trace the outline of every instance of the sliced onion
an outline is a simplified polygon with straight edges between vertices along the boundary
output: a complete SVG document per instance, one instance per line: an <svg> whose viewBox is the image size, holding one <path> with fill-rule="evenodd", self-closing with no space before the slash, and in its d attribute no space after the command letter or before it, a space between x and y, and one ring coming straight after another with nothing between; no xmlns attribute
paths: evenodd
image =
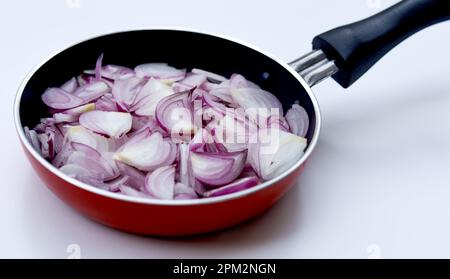
<svg viewBox="0 0 450 279"><path fill-rule="evenodd" d="M292 133L299 136L304 137L305 137L308 131L309 125L309 118L307 113L305 109L299 105L297 104L293 104L291 108L287 111L286 115L286 119L289 124Z"/></svg>
<svg viewBox="0 0 450 279"><path fill-rule="evenodd" d="M159 126L157 121L152 117L138 116L133 116L133 121L132 127L134 131L127 134L130 138L131 137L147 129L152 133L157 132L161 133L164 137L168 136L168 134Z"/></svg>
<svg viewBox="0 0 450 279"><path fill-rule="evenodd" d="M91 175L91 174L89 171L89 170L82 166L75 164L66 164L60 168L59 169L64 173L69 176L77 179L82 180L83 177L87 177Z"/></svg>
<svg viewBox="0 0 450 279"><path fill-rule="evenodd" d="M38 134L37 137L39 141L40 151L41 155L45 158L50 158L49 149L49 139L47 134L43 133L42 134Z"/></svg>
<svg viewBox="0 0 450 279"><path fill-rule="evenodd" d="M202 194L205 190L204 185L196 179L193 173L192 166L190 158L190 152L191 148L189 144L181 143L179 145L178 170L179 168L179 181L185 185L189 185L189 187L193 188L196 193Z"/></svg>
<svg viewBox="0 0 450 279"><path fill-rule="evenodd" d="M55 113L53 116L55 123L72 122L77 122L79 118L79 117L82 113L91 111L95 109L95 105L94 103L90 103L75 108L66 110L63 112L59 113Z"/></svg>
<svg viewBox="0 0 450 279"><path fill-rule="evenodd" d="M77 89L78 85L77 79L74 77L71 78L71 79L67 81L62 85L61 85L60 89L61 89L69 93L72 93Z"/></svg>
<svg viewBox="0 0 450 279"><path fill-rule="evenodd" d="M228 114L214 124L210 127L214 133L213 134L214 141L223 144L227 151L232 152L246 150L247 148L249 136L257 131L257 127L251 122L247 120L235 119L240 117L230 114Z"/></svg>
<svg viewBox="0 0 450 279"><path fill-rule="evenodd" d="M129 113L119 112L97 111L92 111L81 114L79 121L81 125L86 128L94 132L110 137L117 138L121 136L130 131L132 123L132 118Z"/></svg>
<svg viewBox="0 0 450 279"><path fill-rule="evenodd" d="M105 137L95 134L82 126L68 126L70 125L64 127L65 131L65 139L64 137L65 144L75 142L84 144L89 146L101 152L110 150L110 143Z"/></svg>
<svg viewBox="0 0 450 279"><path fill-rule="evenodd" d="M261 89L248 87L246 88L238 88L231 91L231 95L235 103L244 109L251 119L258 121L259 115L265 119L271 115L283 115L283 109L281 104L279 100L273 95L271 93Z"/></svg>
<svg viewBox="0 0 450 279"><path fill-rule="evenodd" d="M260 89L260 87L256 84L246 79L242 75L238 74L233 74L230 78L229 83L230 81L230 89L233 90L241 88L251 88Z"/></svg>
<svg viewBox="0 0 450 279"><path fill-rule="evenodd" d="M92 157L88 155L83 151L73 151L69 155L65 164L62 168L69 165L78 166L78 168L74 167L70 169L71 173L65 173L71 175L74 177L79 179L80 177L89 178L94 178L100 181L115 179L119 174L109 165L107 161L102 158L101 156L97 157Z"/></svg>
<svg viewBox="0 0 450 279"><path fill-rule="evenodd" d="M190 105L188 101L190 91L183 91L185 92L176 93L161 99L156 108L155 115L156 119L161 127L167 132L171 133L173 135L192 135L195 131L195 126L193 122L193 114Z"/></svg>
<svg viewBox="0 0 450 279"><path fill-rule="evenodd" d="M143 78L152 78L159 79L170 82L181 80L185 77L185 70L179 70L173 67L169 66L165 63L149 63L145 64L142 64L135 67L135 71L137 76Z"/></svg>
<svg viewBox="0 0 450 279"><path fill-rule="evenodd" d="M96 160L100 159L101 158L101 154L95 149L88 145L82 144L83 143L72 142L71 145L73 150L82 152L83 153L88 157L93 159Z"/></svg>
<svg viewBox="0 0 450 279"><path fill-rule="evenodd" d="M133 69L117 65L103 65L103 54L95 62L95 69L86 71L67 81L58 88L48 88L41 97L53 117L43 117L33 130L24 127L25 135L37 151L63 172L83 182L105 190L131 196L164 199L192 199L219 196L243 190L280 175L300 160L305 148L309 121L305 110L299 104L294 104L285 115L278 99L241 75L235 73L228 79L215 73L195 68L186 74L185 69L177 69L164 63L150 63L138 65ZM274 132L277 137L267 137L267 132Z"/></svg>
<svg viewBox="0 0 450 279"><path fill-rule="evenodd" d="M181 182L182 183L186 185L191 185L192 170L190 165L189 156L189 148L188 144L184 143L180 143L179 146L179 168L178 166L179 172L179 178Z"/></svg>
<svg viewBox="0 0 450 279"><path fill-rule="evenodd" d="M66 164L67 160L69 156L73 150L71 144L69 143L65 143L62 147L61 149L56 155L51 162L55 167L59 168Z"/></svg>
<svg viewBox="0 0 450 279"><path fill-rule="evenodd" d="M158 132L151 133L149 129L145 129L145 130L135 135L131 138L122 146L119 149L114 156L115 160L121 161L140 170L147 171L153 170L161 166L172 164L176 156L176 148L168 141L163 139L162 135Z"/></svg>
<svg viewBox="0 0 450 279"><path fill-rule="evenodd" d="M95 106L97 110L108 111L118 111L118 108L116 103L112 95L113 94L106 94L100 98L95 102Z"/></svg>
<svg viewBox="0 0 450 279"><path fill-rule="evenodd" d="M248 163L248 158L247 156L247 161L245 166L239 177L240 178L249 177L258 176L258 175L254 170L250 163Z"/></svg>
<svg viewBox="0 0 450 279"><path fill-rule="evenodd" d="M142 129L147 126L148 123L153 123L157 122L152 119L152 118L144 116L133 116L132 119L132 130L134 130L134 131Z"/></svg>
<svg viewBox="0 0 450 279"><path fill-rule="evenodd" d="M239 152L227 153L207 153L191 152L191 163L194 176L200 181L212 186L223 185L229 183L238 177L244 167L247 153L244 151Z"/></svg>
<svg viewBox="0 0 450 279"><path fill-rule="evenodd" d="M302 156L307 144L306 139L278 129L270 129L262 129L251 137L248 152L248 160L258 175L265 180L271 179L281 174L298 161Z"/></svg>
<svg viewBox="0 0 450 279"><path fill-rule="evenodd" d="M107 183L109 191L116 192L120 191L120 187L123 186L125 186L128 179L129 179L128 176L119 176L119 177Z"/></svg>
<svg viewBox="0 0 450 279"><path fill-rule="evenodd" d="M100 80L101 78L101 72L103 56L103 52L98 58L96 62L95 73L95 78L96 80Z"/></svg>
<svg viewBox="0 0 450 279"><path fill-rule="evenodd" d="M126 67L115 65L107 65L102 68L102 76L109 79L113 80L124 79L129 78L135 75L135 72L131 69Z"/></svg>
<svg viewBox="0 0 450 279"><path fill-rule="evenodd" d="M207 78L205 75L199 74L191 74L186 77L182 80L173 84L172 87L173 88L175 92L179 92L191 89L195 87L199 87L205 82Z"/></svg>
<svg viewBox="0 0 450 279"><path fill-rule="evenodd" d="M210 190L204 193L203 194L204 197L213 197L225 195L233 193L247 189L255 186L259 184L259 180L257 177L253 176L254 177L246 177L238 179L233 182L229 184L216 189Z"/></svg>
<svg viewBox="0 0 450 279"><path fill-rule="evenodd" d="M48 134L49 139L51 139L55 154L55 155L61 151L63 147L64 141L64 136L59 128L55 125L50 125L52 126L47 126L45 132L46 133Z"/></svg>
<svg viewBox="0 0 450 279"><path fill-rule="evenodd" d="M174 198L175 200L188 199L194 199L198 198L198 196L194 189L182 183L176 183L174 187Z"/></svg>
<svg viewBox="0 0 450 279"><path fill-rule="evenodd" d="M119 170L117 166L113 160L109 160L107 152L102 154L95 149L90 146L84 144L73 142L71 145L74 152L69 155L67 163L77 163L77 164L85 167L92 173L94 177L101 178L105 180L108 180L116 178L119 176Z"/></svg>
<svg viewBox="0 0 450 279"><path fill-rule="evenodd" d="M109 91L110 90L108 86L105 82L101 81L96 81L89 83L82 86L76 89L73 95L83 99L83 104L93 101L99 98Z"/></svg>
<svg viewBox="0 0 450 279"><path fill-rule="evenodd" d="M164 98L173 94L174 92L171 87L160 81L155 79L149 79L142 89L138 96L138 100L133 104L133 109L137 115L144 116L154 116L156 108L159 102Z"/></svg>
<svg viewBox="0 0 450 279"><path fill-rule="evenodd" d="M217 97L213 96L206 92L205 91L202 95L202 99L205 105L210 108L214 111L213 115L218 116L223 116L228 113L227 112L228 108L223 104L221 103Z"/></svg>
<svg viewBox="0 0 450 279"><path fill-rule="evenodd" d="M206 128L204 129L200 129L196 132L189 145L190 151L205 152L226 152L227 150L223 143L214 140L214 137L210 134Z"/></svg>
<svg viewBox="0 0 450 279"><path fill-rule="evenodd" d="M93 70L91 74L86 74L84 73L76 77L77 81L77 82L79 86L83 86L89 83L94 82L95 82L94 72Z"/></svg>
<svg viewBox="0 0 450 279"><path fill-rule="evenodd" d="M222 82L227 80L226 78L222 76L215 73L214 73L204 70L196 68L193 68L191 72L195 74L198 74L206 76L209 79L216 82Z"/></svg>
<svg viewBox="0 0 450 279"><path fill-rule="evenodd" d="M232 99L231 92L230 83L229 81L225 81L221 83L210 89L209 93L214 96L228 103L233 104L234 102L233 97Z"/></svg>
<svg viewBox="0 0 450 279"><path fill-rule="evenodd" d="M127 177L126 183L127 185L139 190L144 187L145 180L145 176L146 176L144 172L140 171L135 168L121 162L117 162L117 165L119 170L122 175Z"/></svg>
<svg viewBox="0 0 450 279"><path fill-rule="evenodd" d="M62 89L58 88L48 88L44 93L41 98L44 103L48 106L55 109L68 109L76 107L82 105L85 101L83 99L67 92Z"/></svg>
<svg viewBox="0 0 450 279"><path fill-rule="evenodd" d="M164 199L168 200L174 198L175 174L175 166L164 166L155 170L147 175L145 182L145 189L153 196L159 199Z"/></svg>
<svg viewBox="0 0 450 279"><path fill-rule="evenodd" d="M135 74L133 70L129 68L121 66L115 65L107 65L103 67L102 66L100 73L101 73L101 77L111 80L126 79L135 76ZM84 72L84 73L89 74L95 74L95 71L89 70L85 71Z"/></svg>
<svg viewBox="0 0 450 279"><path fill-rule="evenodd" d="M290 127L287 121L283 116L275 115L270 115L267 119L266 125L265 126L263 125L259 127L276 128L277 128L282 130L286 132L290 132Z"/></svg>
<svg viewBox="0 0 450 279"><path fill-rule="evenodd" d="M75 115L79 116L80 115L83 113L95 110L96 108L95 103L89 103L81 106L66 110L63 112L64 114Z"/></svg>
<svg viewBox="0 0 450 279"><path fill-rule="evenodd" d="M120 192L121 193L128 196L137 197L142 197L147 198L152 197L144 193L126 185L120 185L118 188Z"/></svg>
<svg viewBox="0 0 450 279"><path fill-rule="evenodd" d="M140 78L136 77L130 77L132 78L116 80L112 89L112 93L117 104L122 110L127 111L131 111L131 108L138 94L144 85L146 81Z"/></svg>

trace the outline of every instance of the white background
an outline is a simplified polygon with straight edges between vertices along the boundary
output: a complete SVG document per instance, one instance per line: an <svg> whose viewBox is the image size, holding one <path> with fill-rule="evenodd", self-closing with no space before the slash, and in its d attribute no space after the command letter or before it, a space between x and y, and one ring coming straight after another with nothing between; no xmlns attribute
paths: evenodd
<svg viewBox="0 0 450 279"><path fill-rule="evenodd" d="M138 257L155 258L248 258L275 257L288 258L446 257L450 256L450 22L434 26L409 39L390 53L348 90L341 89L333 80L328 80L314 88L323 112L323 130L316 150L297 186L268 213L236 228L205 236L181 239L164 239L131 235L99 225L81 216L55 197L39 180L24 156L15 133L12 116L13 97L20 82L31 68L56 50L92 36L114 31L157 26L166 26L192 28L229 35L259 46L288 62L309 51L312 37L329 29L370 15L396 2L391 0L249 1L238 0L218 1L105 1L82 0L24 1L1 1L0 14L0 75L3 108L0 112L1 135L0 257L38 258L68 258L67 246L73 243L80 246L82 258Z"/></svg>

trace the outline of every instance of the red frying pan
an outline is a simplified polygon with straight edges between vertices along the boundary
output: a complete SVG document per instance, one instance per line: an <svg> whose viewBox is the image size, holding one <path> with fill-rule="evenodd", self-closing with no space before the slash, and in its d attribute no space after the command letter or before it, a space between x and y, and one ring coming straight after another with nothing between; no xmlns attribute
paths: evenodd
<svg viewBox="0 0 450 279"><path fill-rule="evenodd" d="M216 35L183 30L141 30L109 34L87 40L72 46L47 59L30 73L19 88L15 102L15 122L18 134L24 150L33 167L44 182L59 198L88 217L106 225L132 233L169 236L194 234L208 232L238 224L267 210L295 184L318 140L321 124L319 107L311 89L313 85L330 76L345 88L351 85L384 55L402 41L423 28L450 18L450 0L405 0L367 19L320 34L313 39L313 51L288 64L267 53L240 41ZM253 188L224 196L197 200L156 200L120 195L99 189L76 180L62 173L36 152L26 138L23 129L24 125L32 127L48 112L40 97L46 88L59 84L91 66L101 52L105 53L106 63L133 67L145 61L164 62L179 68L201 68L227 76L237 71L263 88L275 94L286 108L296 100L300 101L310 116L309 131L307 137L309 144L302 159L282 174Z"/></svg>

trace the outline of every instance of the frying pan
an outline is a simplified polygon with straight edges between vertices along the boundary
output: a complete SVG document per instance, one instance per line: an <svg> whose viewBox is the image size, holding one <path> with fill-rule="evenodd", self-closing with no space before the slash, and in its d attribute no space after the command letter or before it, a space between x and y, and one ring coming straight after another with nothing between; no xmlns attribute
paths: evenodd
<svg viewBox="0 0 450 279"><path fill-rule="evenodd" d="M315 37L312 42L313 51L288 64L265 52L245 43L221 36L186 30L170 30L166 29L140 30L108 34L84 41L57 53L36 67L26 78L21 85L16 96L14 113L17 132L26 155L39 176L52 192L69 205L90 218L106 225L132 233L169 236L198 234L222 229L242 222L267 210L295 184L317 143L321 126L321 120L319 108L311 89L313 85L330 76L345 88L351 85L392 48L411 35L426 27L450 18L450 0L406 0L364 20L328 31ZM276 95L286 109L293 103L298 100L306 110L310 119L307 137L309 144L302 159L279 176L250 189L224 196L197 200L157 200L126 196L105 191L86 184L67 176L54 167L34 150L24 135L23 126L35 127L41 117L47 116L47 109L40 98L46 88L58 85L88 68L102 51L105 55L105 63L133 67L144 62L165 62L178 68L201 68L227 76L237 72Z"/></svg>

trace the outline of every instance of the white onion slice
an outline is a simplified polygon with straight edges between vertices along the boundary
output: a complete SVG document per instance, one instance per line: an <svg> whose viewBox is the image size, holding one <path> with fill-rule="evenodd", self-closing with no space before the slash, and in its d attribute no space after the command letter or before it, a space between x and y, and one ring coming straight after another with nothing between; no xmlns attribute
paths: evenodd
<svg viewBox="0 0 450 279"><path fill-rule="evenodd" d="M111 80L126 79L135 76L135 74L133 70L127 67L117 65L113 65L111 64L109 65L103 66L100 71L101 78L102 77ZM95 70L87 70L83 72L87 74L93 75L95 74Z"/></svg>
<svg viewBox="0 0 450 279"><path fill-rule="evenodd" d="M108 186L108 190L112 192L116 192L120 191L120 187L122 186L126 186L126 183L129 178L128 176L119 176L119 177L105 184L109 185Z"/></svg>
<svg viewBox="0 0 450 279"><path fill-rule="evenodd" d="M195 87L199 87L205 82L207 78L205 75L199 74L192 74L187 76L182 80L173 84L172 87L173 88L175 92L179 92L191 89Z"/></svg>
<svg viewBox="0 0 450 279"><path fill-rule="evenodd" d="M152 196L146 194L133 188L126 185L120 185L118 188L120 192L121 193L128 196L137 197L152 198Z"/></svg>
<svg viewBox="0 0 450 279"><path fill-rule="evenodd" d="M229 183L238 177L244 167L247 153L241 150L241 152L225 153L211 153L191 152L191 163L194 176L200 181L212 186L223 185Z"/></svg>
<svg viewBox="0 0 450 279"><path fill-rule="evenodd" d="M174 198L175 174L175 166L164 166L155 170L147 175L145 182L145 189L153 196L159 199L164 199L169 200Z"/></svg>
<svg viewBox="0 0 450 279"><path fill-rule="evenodd" d="M231 95L231 92L230 83L228 80L218 84L209 90L209 93L214 96L219 98L224 101L231 104L234 104L234 101Z"/></svg>
<svg viewBox="0 0 450 279"><path fill-rule="evenodd" d="M193 199L197 199L198 197L197 193L190 187L182 183L176 183L174 187L174 199L177 200Z"/></svg>
<svg viewBox="0 0 450 279"><path fill-rule="evenodd" d="M230 78L229 83L230 81L230 89L233 90L241 88L251 88L260 89L260 87L256 84L246 79L242 75L238 74L233 74Z"/></svg>
<svg viewBox="0 0 450 279"><path fill-rule="evenodd" d="M182 80L185 76L186 70L180 70L170 66L165 63L147 63L136 66L134 70L137 76L143 78L152 78L159 79L164 81L171 82Z"/></svg>
<svg viewBox="0 0 450 279"><path fill-rule="evenodd" d="M101 74L102 62L104 54L102 53L101 53L96 62L95 71L94 69L95 78L96 80L100 80L101 78Z"/></svg>
<svg viewBox="0 0 450 279"><path fill-rule="evenodd" d="M252 136L249 140L248 159L253 168L260 177L265 180L271 179L281 174L298 161L302 156L307 144L306 139L281 130L268 128L269 129L262 129L257 133Z"/></svg>
<svg viewBox="0 0 450 279"><path fill-rule="evenodd" d="M90 103L81 106L66 110L60 113L57 113L53 114L54 123L73 122L77 122L79 118L80 115L85 112L93 111L95 109L95 105L94 103Z"/></svg>
<svg viewBox="0 0 450 279"><path fill-rule="evenodd" d="M108 111L118 111L118 106L116 103L112 94L105 94L95 102L95 106L97 110Z"/></svg>
<svg viewBox="0 0 450 279"><path fill-rule="evenodd" d="M145 176L146 176L144 172L137 170L137 169L126 164L121 162L117 162L118 170L119 168L120 173L128 178L126 182L127 185L139 190L144 187L145 180Z"/></svg>
<svg viewBox="0 0 450 279"><path fill-rule="evenodd" d="M161 127L167 132L171 133L173 135L190 135L194 133L196 128L193 122L193 116L192 109L188 101L190 91L183 91L185 92L176 93L161 99L157 106L155 111L155 115L156 119Z"/></svg>
<svg viewBox="0 0 450 279"><path fill-rule="evenodd" d="M60 88L69 93L72 93L77 89L78 85L77 79L74 77L71 78L71 79L67 81L62 85L61 84Z"/></svg>
<svg viewBox="0 0 450 279"><path fill-rule="evenodd" d="M255 186L259 183L259 179L257 177L253 176L254 177L246 177L238 179L231 183L222 187L207 191L203 193L204 198L205 197L213 197L225 195L233 193L247 189Z"/></svg>
<svg viewBox="0 0 450 279"><path fill-rule="evenodd" d="M127 164L143 171L148 171L153 170L161 166L172 164L176 156L176 147L168 141L163 139L162 135L158 132L151 133L149 129L145 129L145 130L135 135L131 138L122 146L118 150L114 156L115 160L121 161Z"/></svg>
<svg viewBox="0 0 450 279"><path fill-rule="evenodd" d="M95 149L100 152L107 151L110 149L110 142L104 137L94 133L80 125L74 126L68 125L63 127L65 131L64 134L65 135L64 140L64 144L75 142L84 144L89 146Z"/></svg>
<svg viewBox="0 0 450 279"><path fill-rule="evenodd" d="M137 96L144 85L146 81L140 78L136 77L130 77L132 78L116 80L112 89L112 93L117 104L122 110L127 111L131 111L131 108L134 103Z"/></svg>
<svg viewBox="0 0 450 279"><path fill-rule="evenodd" d="M305 137L308 131L309 125L309 118L307 113L305 109L299 105L297 104L293 104L291 108L286 112L286 119L289 124L292 133L302 137Z"/></svg>
<svg viewBox="0 0 450 279"><path fill-rule="evenodd" d="M154 79L150 78L147 82L142 88L139 94L138 99L134 104L133 109L137 115L144 116L154 116L155 114L156 108L159 102L164 98L173 94L174 92L171 87L164 83L159 80Z"/></svg>
<svg viewBox="0 0 450 279"><path fill-rule="evenodd" d="M91 111L82 114L79 119L80 125L94 132L114 138L118 138L126 133L131 130L132 122L132 118L129 113L119 112L97 111Z"/></svg>
<svg viewBox="0 0 450 279"><path fill-rule="evenodd" d="M223 76L219 75L215 73L200 69L196 68L193 68L191 72L195 74L198 74L206 76L209 79L216 82L222 82L228 80Z"/></svg>
<svg viewBox="0 0 450 279"><path fill-rule="evenodd" d="M271 115L283 115L283 109L281 104L279 100L273 95L271 93L261 89L248 87L246 88L238 88L231 91L231 95L235 103L244 109L251 119L258 121L258 117L260 116L265 119Z"/></svg>
<svg viewBox="0 0 450 279"><path fill-rule="evenodd" d="M56 109L68 109L76 107L81 105L85 103L83 99L79 97L67 92L62 89L58 88L48 88L41 97L43 102L49 107Z"/></svg>
<svg viewBox="0 0 450 279"><path fill-rule="evenodd" d="M73 95L83 99L83 104L90 102L99 98L109 91L109 87L105 82L101 81L95 81L90 83L89 83L77 88L73 93Z"/></svg>
<svg viewBox="0 0 450 279"><path fill-rule="evenodd" d="M102 180L110 180L119 177L119 171L117 167L113 161L109 160L106 153L102 154L90 146L79 143L72 143L71 145L74 151L68 156L66 164L75 164L81 166L85 168L89 171L91 177L98 178Z"/></svg>
<svg viewBox="0 0 450 279"><path fill-rule="evenodd" d="M235 115L228 114L214 124L210 127L214 132L214 141L220 143L224 145L227 151L232 152L246 150L248 145L248 140L251 134L255 133L257 131L257 127L252 122L244 120L238 120Z"/></svg>
<svg viewBox="0 0 450 279"><path fill-rule="evenodd" d="M286 132L291 132L290 127L287 121L283 116L277 115L270 115L267 119L266 123L265 124L267 125L260 125L261 128L277 128L282 130Z"/></svg>

